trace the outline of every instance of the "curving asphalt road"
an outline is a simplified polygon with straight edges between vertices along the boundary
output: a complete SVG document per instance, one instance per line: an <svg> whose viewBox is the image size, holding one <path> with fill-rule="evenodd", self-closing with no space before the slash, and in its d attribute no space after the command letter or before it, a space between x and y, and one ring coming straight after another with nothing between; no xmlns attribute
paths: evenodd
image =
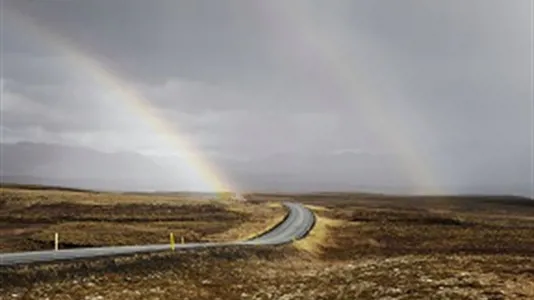
<svg viewBox="0 0 534 300"><path fill-rule="evenodd" d="M313 213L302 205L297 203L287 202L283 204L290 210L284 221L270 231L256 238L250 240L221 243L199 243L175 244L176 249L186 249L212 247L233 246L262 245L278 245L288 243L303 238L313 226L315 219ZM152 245L106 247L69 249L56 251L52 250L46 251L37 251L23 252L0 254L0 266L8 266L41 262L48 262L64 260L69 260L141 253L164 251L170 250L170 244L156 244Z"/></svg>

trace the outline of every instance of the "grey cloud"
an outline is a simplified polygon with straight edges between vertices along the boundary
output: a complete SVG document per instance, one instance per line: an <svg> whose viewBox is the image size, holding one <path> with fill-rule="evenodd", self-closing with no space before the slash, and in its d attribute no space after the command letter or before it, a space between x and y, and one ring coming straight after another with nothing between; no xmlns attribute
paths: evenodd
<svg viewBox="0 0 534 300"><path fill-rule="evenodd" d="M252 90L248 87L239 88L234 85L218 85L195 81L181 80L173 78L161 85L140 85L138 91L154 106L177 111L196 114L208 112L239 111L248 111L252 113L326 113L340 113L340 100L347 100L313 93L315 91L305 91L286 93L271 91L261 92ZM329 99L330 105L325 106L325 99Z"/></svg>
<svg viewBox="0 0 534 300"><path fill-rule="evenodd" d="M72 68L65 59L58 55L48 55L43 53L37 54L30 54L22 52L18 53L2 53L2 76L9 76L9 81L16 82L20 84L37 85L59 85L72 83L73 79L80 77L79 73L73 72Z"/></svg>
<svg viewBox="0 0 534 300"><path fill-rule="evenodd" d="M382 153L387 159L341 156L340 161L356 161L352 168L365 167L372 182L386 183L385 173L397 174L391 178L410 177L409 171L399 167L405 155L399 141L409 146L446 188L454 192L454 187L474 185L493 187L509 184L524 192L529 189L532 143L531 47L530 1L361 1L231 2L196 1L192 3L169 1L39 1L5 0L7 11L25 15L47 31L57 35L98 60L144 96L169 126L180 130L203 151L218 156L256 160L266 158L273 174L284 169L285 161L307 157L295 165L295 176L309 174L306 164L313 164L315 157L342 149L358 149L365 153ZM150 139L153 133L142 124L142 117L131 115L110 88L93 81L91 72L71 59L66 59L54 40L44 35L9 21L2 30L4 66L2 76L7 97L18 95L41 105L41 111L29 108L3 109L3 129L12 138L44 136L48 139L69 140L97 148L105 144L155 153L162 152L164 142ZM330 180L348 182L341 173L332 172ZM327 180L315 171L309 182ZM325 159L324 166L344 166ZM250 164L242 168L255 169L261 165ZM363 175L353 175L356 181L364 181ZM371 101L380 109L368 109ZM417 185L406 178L405 184ZM376 134L383 125L382 136Z"/></svg>
<svg viewBox="0 0 534 300"><path fill-rule="evenodd" d="M160 82L168 77L185 77L206 80L215 79L222 80L228 72L235 73L244 67L265 67L265 55L261 54L266 45L256 31L262 27L256 22L253 14L245 14L238 2L214 3L210 1L198 2L194 5L172 1L157 1L155 5L144 1L75 1L68 2L40 1L6 1L8 9L18 11L37 20L56 34L63 36L67 40L73 40L85 52L97 54L118 71L133 78ZM246 71L242 76L253 75ZM150 20L160 20L155 23Z"/></svg>
<svg viewBox="0 0 534 300"><path fill-rule="evenodd" d="M288 114L277 112L256 112L252 114L246 111L234 111L230 112L207 114L201 117L169 112L165 117L170 120L177 119L176 123L183 123L186 135L196 132L201 135L206 142L205 147L233 157L252 158L257 158L280 152L312 153L328 151L331 147L335 147L339 142L335 136L340 133L339 123L335 115L302 113L298 114ZM353 145L354 139L349 137L344 144ZM360 139L359 147L363 144Z"/></svg>
<svg viewBox="0 0 534 300"><path fill-rule="evenodd" d="M92 90L81 87L49 86L22 86L7 82L4 87L1 110L3 115L3 125L11 128L39 126L48 131L55 132L82 132L112 129L119 127L125 129L129 128L128 118L123 115L112 117L112 113L108 109L114 106L106 106L104 101L98 101L97 97L92 97Z"/></svg>

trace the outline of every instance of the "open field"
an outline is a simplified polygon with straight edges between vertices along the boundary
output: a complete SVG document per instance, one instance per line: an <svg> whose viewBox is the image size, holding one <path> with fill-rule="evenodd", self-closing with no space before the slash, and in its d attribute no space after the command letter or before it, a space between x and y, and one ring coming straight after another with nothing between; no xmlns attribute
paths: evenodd
<svg viewBox="0 0 534 300"><path fill-rule="evenodd" d="M291 245L272 247L231 248L139 255L132 257L99 259L90 261L7 268L0 271L1 282L0 299L149 299L491 299L534 299L534 201L513 197L396 197L379 195L330 193L309 195L250 195L250 199L260 207L269 201L293 199L307 204L319 217L317 223L308 237Z"/></svg>
<svg viewBox="0 0 534 300"><path fill-rule="evenodd" d="M262 232L281 221L285 214L285 209L278 205L264 204L248 204L207 199L199 200L189 196L99 193L95 192L51 189L26 189L6 187L0 189L0 252L46 249L53 248L54 232L60 233L60 247L73 247L141 244L154 243L167 243L170 231L174 233L178 241L183 237L186 242L235 240L248 237Z"/></svg>
<svg viewBox="0 0 534 300"><path fill-rule="evenodd" d="M464 255L412 255L385 257L365 256L348 260L331 260L311 258L286 246L268 249L261 247L254 249L218 249L137 256L126 258L104 259L89 262L69 263L12 270L0 270L4 282L0 292L0 299L229 299L438 299L530 299L534 296L533 273L534 264L532 258L516 256Z"/></svg>
<svg viewBox="0 0 534 300"><path fill-rule="evenodd" d="M325 200L321 195L296 196L296 200L304 203L324 207L320 210L315 210L317 215L343 222L343 225L331 233L336 245L330 244L326 256L339 259L371 254L375 255L442 254L487 254L534 255L534 201L520 198L492 197L411 197L390 197L375 195L342 195L336 196L327 196L329 200Z"/></svg>

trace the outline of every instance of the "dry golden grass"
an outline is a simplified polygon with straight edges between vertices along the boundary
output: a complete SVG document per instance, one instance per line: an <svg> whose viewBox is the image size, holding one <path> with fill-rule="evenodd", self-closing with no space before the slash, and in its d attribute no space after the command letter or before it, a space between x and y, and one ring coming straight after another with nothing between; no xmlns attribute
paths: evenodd
<svg viewBox="0 0 534 300"><path fill-rule="evenodd" d="M138 223L98 222L70 222L53 225L31 235L30 239L52 247L55 233L59 233L60 247L105 246L156 244L169 243L169 235L172 231L178 242L183 237L186 242L195 242L202 241L205 235L210 233L215 235L218 232L223 232L228 229L227 225L216 222L205 222L188 221L184 222L160 222Z"/></svg>
<svg viewBox="0 0 534 300"><path fill-rule="evenodd" d="M53 247L54 233L60 233L60 245L64 248L91 246L128 245L134 244L167 243L171 231L179 241L183 236L186 242L215 241L231 241L258 235L279 222L284 216L286 212L282 206L271 203L246 203L217 200L194 199L189 196L174 194L165 195L100 193L64 190L43 189L1 188L2 198L0 205L0 252L48 249Z"/></svg>
<svg viewBox="0 0 534 300"><path fill-rule="evenodd" d="M321 198L316 195L311 196L301 196L299 200L312 205L329 207L328 211L316 210L320 217L344 221L342 226L329 231L328 237L336 243L325 243L326 250L321 255L323 259L349 259L353 257L374 255L387 256L417 254L426 255L451 254L534 255L534 222L528 217L528 213L534 213L534 201L503 197L499 200L490 197L416 198L411 199L381 196L342 195L338 197L331 195Z"/></svg>
<svg viewBox="0 0 534 300"><path fill-rule="evenodd" d="M190 204L204 204L214 200L198 199L193 196L189 196L137 194L126 194L106 192L83 192L63 190L43 189L28 189L0 187L0 196L1 194L0 208L4 205L10 207L25 207L37 204L51 204L65 202L89 205L104 205L127 204L177 205Z"/></svg>
<svg viewBox="0 0 534 300"><path fill-rule="evenodd" d="M333 232L341 227L346 223L344 220L336 219L332 219L324 216L320 216L318 212L328 211L326 208L319 206L314 206L308 205L308 208L315 212L316 218L314 226L308 235L304 239L294 242L294 246L298 249L319 257L325 249L336 247L335 240L332 238Z"/></svg>
<svg viewBox="0 0 534 300"><path fill-rule="evenodd" d="M312 211L319 212L328 211L331 209L322 206L314 205L306 205L304 206L312 210Z"/></svg>
<svg viewBox="0 0 534 300"><path fill-rule="evenodd" d="M386 258L363 257L340 261L309 260L300 253L291 252L290 247L245 249L229 248L214 249L191 252L164 253L72 263L19 268L11 270L0 270L0 299L127 299L306 299L466 299L470 300L489 299L532 299L534 295L532 289L534 261L528 257L506 256L485 256L441 255L429 256L411 255Z"/></svg>
<svg viewBox="0 0 534 300"><path fill-rule="evenodd" d="M276 202L270 201L266 203L266 206L272 208L278 208L282 206L283 205L279 202Z"/></svg>
<svg viewBox="0 0 534 300"><path fill-rule="evenodd" d="M254 221L245 222L228 230L221 234L217 234L209 236L208 239L212 241L225 241L246 240L254 238L276 226L283 221L287 213L287 209L279 203L272 202L268 202L264 204L244 205L232 206L229 210L242 213L246 213L253 216ZM255 209L255 206L264 207L261 209Z"/></svg>
<svg viewBox="0 0 534 300"><path fill-rule="evenodd" d="M463 299L467 300L534 299L534 242L532 214L534 203L511 198L501 199L444 197L436 198L413 199L362 194L330 194L294 195L295 199L311 205L319 218L310 236L292 245L274 247L218 248L76 262L0 269L0 299L154 299L311 299ZM282 196L270 197L261 194L263 200L249 206L237 207L231 212L239 215L250 210L255 211Z"/></svg>

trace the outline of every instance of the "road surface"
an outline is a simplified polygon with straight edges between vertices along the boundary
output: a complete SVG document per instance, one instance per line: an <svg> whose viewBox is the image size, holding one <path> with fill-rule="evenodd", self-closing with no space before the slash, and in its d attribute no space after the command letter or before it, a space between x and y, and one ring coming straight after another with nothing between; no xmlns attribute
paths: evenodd
<svg viewBox="0 0 534 300"><path fill-rule="evenodd" d="M250 240L221 243L199 243L175 244L176 249L185 249L228 246L269 245L278 245L288 243L300 239L305 236L312 227L315 221L313 213L302 205L297 203L286 202L284 204L289 210L288 214L284 221L270 231L256 238ZM0 254L0 266L9 266L13 265L78 259L130 254L165 251L171 250L170 244L155 244L153 245L129 246L106 247L84 248L69 249L56 251L52 250L46 251L37 251L10 253Z"/></svg>

